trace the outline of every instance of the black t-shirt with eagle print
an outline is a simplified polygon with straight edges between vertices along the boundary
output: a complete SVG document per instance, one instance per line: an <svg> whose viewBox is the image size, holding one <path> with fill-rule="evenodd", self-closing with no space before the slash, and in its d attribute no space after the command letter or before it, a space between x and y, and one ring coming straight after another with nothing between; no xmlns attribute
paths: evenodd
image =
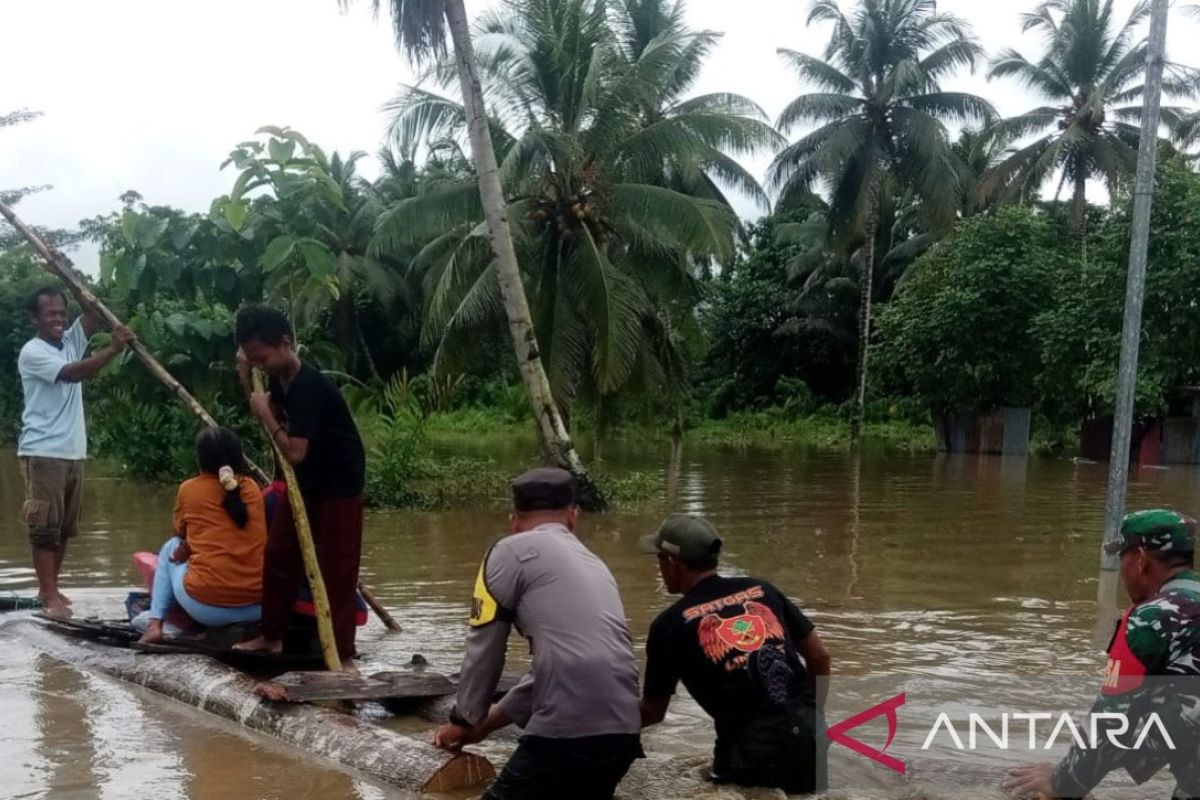
<svg viewBox="0 0 1200 800"><path fill-rule="evenodd" d="M815 627L791 601L770 583L752 578L714 576L703 580L653 621L647 640L644 696L659 698L674 694L679 680L715 722L718 750L729 746L753 718L792 701L812 706L815 702L813 680L795 648Z"/></svg>

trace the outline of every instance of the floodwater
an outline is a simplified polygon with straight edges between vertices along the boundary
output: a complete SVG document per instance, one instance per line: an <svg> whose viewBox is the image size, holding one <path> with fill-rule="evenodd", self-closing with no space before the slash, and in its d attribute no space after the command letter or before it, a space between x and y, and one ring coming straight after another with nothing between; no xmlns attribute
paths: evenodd
<svg viewBox="0 0 1200 800"><path fill-rule="evenodd" d="M1086 711L1105 661L1092 642L1096 616L1097 567L1106 467L1063 459L818 454L782 449L728 449L685 444L681 450L611 445L604 454L608 471L634 468L661 473L666 499L628 511L582 518L579 537L608 564L619 581L638 651L654 615L671 602L659 584L654 560L636 553L636 537L653 530L669 509L706 514L726 537L725 569L764 577L784 589L812 617L835 658L831 723L905 691L898 737L888 750L909 763L904 778L837 744L831 753L831 797L994 797L1005 767L1063 751L1032 753L1018 748L956 752L942 740L921 750L934 711L983 712ZM372 800L406 795L157 696L56 661L12 627L0 630L0 790L1 798L345 798ZM505 530L506 515L499 510L368 514L362 577L403 624L403 634L386 634L375 622L359 636L369 670L422 653L439 671L457 671L474 573L489 541ZM117 616L125 592L136 583L129 553L157 547L169 531L174 489L100 475L88 479L83 533L70 550L63 586L83 612ZM619 792L623 798L772 797L774 793L711 787L702 779L713 736L706 718L686 695L676 700L666 722L644 737L649 759L639 763ZM0 451L0 595L35 586L18 517L23 488L14 454ZM1181 468L1136 473L1129 506L1170 505L1185 510L1200 510L1200 471ZM522 446L473 444L515 472L528 454ZM1166 796L1170 782L1137 791L1121 777L1102 796ZM512 749L512 737L499 737L482 748L498 765ZM853 736L882 748L887 729L867 724ZM425 732L430 724L410 718L392 723L402 730ZM521 665L527 649L514 638L510 665Z"/></svg>

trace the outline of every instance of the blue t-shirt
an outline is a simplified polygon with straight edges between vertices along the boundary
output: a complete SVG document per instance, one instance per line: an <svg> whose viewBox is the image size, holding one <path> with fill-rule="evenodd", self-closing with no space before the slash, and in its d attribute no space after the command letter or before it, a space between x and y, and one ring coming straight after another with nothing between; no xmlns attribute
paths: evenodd
<svg viewBox="0 0 1200 800"><path fill-rule="evenodd" d="M36 336L22 347L17 361L24 394L22 428L18 444L18 455L54 458L69 460L83 460L88 456L81 384L57 380L61 371L66 365L82 360L89 342L79 318L64 335L59 347Z"/></svg>

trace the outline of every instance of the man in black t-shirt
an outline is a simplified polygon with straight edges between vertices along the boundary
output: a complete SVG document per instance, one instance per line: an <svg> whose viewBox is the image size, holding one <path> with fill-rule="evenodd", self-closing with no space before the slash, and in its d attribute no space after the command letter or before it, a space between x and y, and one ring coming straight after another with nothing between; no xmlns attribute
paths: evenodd
<svg viewBox="0 0 1200 800"><path fill-rule="evenodd" d="M675 515L667 519L657 533L641 538L641 550L658 556L660 572L668 592L684 596L654 620L647 639L645 678L641 706L643 727L661 722L679 681L714 720L716 734L712 775L716 782L780 788L790 793L809 793L826 786L826 733L818 708L823 705L826 684L820 678L830 675L830 656L811 622L783 593L765 581L747 577L725 578L716 571L722 541L712 524L697 516Z"/></svg>
<svg viewBox="0 0 1200 800"><path fill-rule="evenodd" d="M361 553L365 449L350 411L335 383L310 365L303 363L295 351L292 327L284 314L265 305L241 308L236 317L239 374L248 392L251 411L264 425L275 444L294 469L307 512L322 576L330 603L335 638L340 658L348 665L355 654L356 596ZM264 556L262 636L238 646L242 649L279 652L304 573L292 510L285 494L272 517ZM253 392L249 378L251 367L261 368L270 378L269 393Z"/></svg>

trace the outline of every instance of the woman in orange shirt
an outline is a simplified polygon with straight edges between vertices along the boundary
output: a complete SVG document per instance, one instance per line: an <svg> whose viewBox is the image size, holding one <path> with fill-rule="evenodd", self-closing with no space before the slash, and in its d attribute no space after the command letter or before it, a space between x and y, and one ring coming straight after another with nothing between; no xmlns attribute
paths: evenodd
<svg viewBox="0 0 1200 800"><path fill-rule="evenodd" d="M257 484L247 476L248 470L237 435L227 428L204 428L197 437L196 450L201 474L180 484L173 515L176 534L161 547L152 590L148 625L141 642L154 642L164 638L163 619L173 603L177 603L197 622L209 628L254 621L261 618L262 574L266 527L263 499Z"/></svg>

